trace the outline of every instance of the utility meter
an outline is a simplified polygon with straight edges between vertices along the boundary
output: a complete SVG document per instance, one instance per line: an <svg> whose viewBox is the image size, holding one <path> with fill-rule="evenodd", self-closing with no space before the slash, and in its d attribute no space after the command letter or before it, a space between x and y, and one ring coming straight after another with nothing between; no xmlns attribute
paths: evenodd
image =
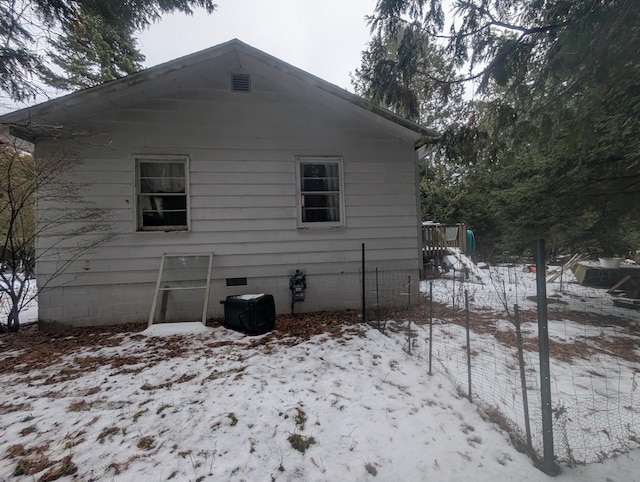
<svg viewBox="0 0 640 482"><path fill-rule="evenodd" d="M290 276L290 280L289 284L292 295L292 302L301 302L305 300L306 278L305 274L297 269L294 275Z"/></svg>

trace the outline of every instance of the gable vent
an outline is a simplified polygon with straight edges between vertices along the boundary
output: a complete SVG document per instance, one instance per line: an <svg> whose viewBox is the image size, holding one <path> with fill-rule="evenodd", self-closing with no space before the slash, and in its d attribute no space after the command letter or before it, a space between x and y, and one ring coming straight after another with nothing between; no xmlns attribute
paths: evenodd
<svg viewBox="0 0 640 482"><path fill-rule="evenodd" d="M251 85L250 78L250 74L232 74L232 90L235 92L250 92Z"/></svg>

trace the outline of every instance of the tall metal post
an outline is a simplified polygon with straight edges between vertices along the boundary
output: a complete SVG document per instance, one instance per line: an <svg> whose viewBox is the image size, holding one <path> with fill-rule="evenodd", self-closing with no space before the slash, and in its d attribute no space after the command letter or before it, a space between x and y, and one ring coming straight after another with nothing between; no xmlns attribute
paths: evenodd
<svg viewBox="0 0 640 482"><path fill-rule="evenodd" d="M362 243L361 247L362 255L362 321L366 323L366 315L365 311L366 307L366 293L365 288L366 290L365 275L366 275L365 270L365 243Z"/></svg>
<svg viewBox="0 0 640 482"><path fill-rule="evenodd" d="M550 362L548 328L546 285L546 256L544 239L537 239L535 247L537 298L538 328L540 367L540 376L542 411L543 448L544 452L541 470L550 475L559 473L559 468L555 462L552 419L552 409L550 375Z"/></svg>
<svg viewBox="0 0 640 482"><path fill-rule="evenodd" d="M470 333L470 316L469 309L468 290L464 290L465 300L465 316L466 338L467 365L468 371L468 398L471 403L472 401L472 386L471 363Z"/></svg>

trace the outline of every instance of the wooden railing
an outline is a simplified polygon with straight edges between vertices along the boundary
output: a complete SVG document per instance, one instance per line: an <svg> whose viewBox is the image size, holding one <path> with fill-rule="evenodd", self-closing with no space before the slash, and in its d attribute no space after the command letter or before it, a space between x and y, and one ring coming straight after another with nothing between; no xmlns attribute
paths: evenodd
<svg viewBox="0 0 640 482"><path fill-rule="evenodd" d="M447 248L459 248L463 254L467 254L467 231L464 223L459 223L454 225L436 224L428 224L422 226L423 251L425 257L442 256L447 250Z"/></svg>

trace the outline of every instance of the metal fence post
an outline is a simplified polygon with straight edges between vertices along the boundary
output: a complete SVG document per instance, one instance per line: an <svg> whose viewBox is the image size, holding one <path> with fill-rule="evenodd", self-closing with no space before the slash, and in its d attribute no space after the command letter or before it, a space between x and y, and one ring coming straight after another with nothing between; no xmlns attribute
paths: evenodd
<svg viewBox="0 0 640 482"><path fill-rule="evenodd" d="M537 239L535 247L538 327L540 367L541 400L542 404L543 458L540 468L549 475L559 473L559 468L555 462L552 417L552 407L550 377L550 364L546 286L546 259L544 239Z"/></svg>
<svg viewBox="0 0 640 482"><path fill-rule="evenodd" d="M519 316L519 308L516 303L514 306L514 321L516 329L517 342L518 356L520 372L522 392L524 416L527 448L530 454L533 454L532 445L529 408L528 403L528 397L526 379L524 362L523 351L521 328Z"/></svg>
<svg viewBox="0 0 640 482"><path fill-rule="evenodd" d="M376 290L376 316L378 324L378 328L380 328L381 324L380 314L380 310L379 289L379 275L378 268L377 266L375 270Z"/></svg>
<svg viewBox="0 0 640 482"><path fill-rule="evenodd" d="M428 361L429 367L428 374L431 375L432 373L432 360L433 328L433 283L431 280L429 283L429 357Z"/></svg>
<svg viewBox="0 0 640 482"><path fill-rule="evenodd" d="M452 298L452 315L456 314L455 313L455 268L452 268L453 273L452 280L452 289L453 293Z"/></svg>
<svg viewBox="0 0 640 482"><path fill-rule="evenodd" d="M465 318L466 332L466 336L467 344L466 342L468 377L468 398L471 403L472 401L472 388L471 365L471 361L470 338L470 326L469 311L468 294L468 290L464 290L465 298Z"/></svg>
<svg viewBox="0 0 640 482"><path fill-rule="evenodd" d="M366 307L366 299L365 301L366 296L365 267L365 243L362 243L361 247L362 253L362 321L365 322L366 320L366 315L365 311Z"/></svg>

